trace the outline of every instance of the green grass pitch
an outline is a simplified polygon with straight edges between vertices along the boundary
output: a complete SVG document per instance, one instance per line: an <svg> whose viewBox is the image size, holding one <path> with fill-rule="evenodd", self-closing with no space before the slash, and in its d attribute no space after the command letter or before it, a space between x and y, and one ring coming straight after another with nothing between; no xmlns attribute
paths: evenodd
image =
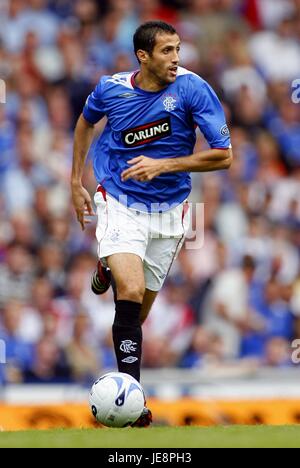
<svg viewBox="0 0 300 468"><path fill-rule="evenodd" d="M148 429L108 429L74 430L68 429L40 431L0 432L0 448L35 447L55 448L64 447L73 448L77 447L124 448L199 448L210 447L214 448L229 447L235 448L258 447L265 448L282 447L293 448L300 447L300 426L228 426L224 427L152 427Z"/></svg>

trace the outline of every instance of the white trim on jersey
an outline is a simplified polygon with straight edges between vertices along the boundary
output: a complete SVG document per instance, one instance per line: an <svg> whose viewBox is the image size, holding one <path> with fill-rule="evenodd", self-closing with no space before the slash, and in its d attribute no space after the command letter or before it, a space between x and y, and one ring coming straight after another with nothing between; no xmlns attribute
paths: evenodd
<svg viewBox="0 0 300 468"><path fill-rule="evenodd" d="M195 73L182 67L178 67L177 76L182 76L190 74L198 77L199 78L200 78L199 75L198 75Z"/></svg>
<svg viewBox="0 0 300 468"><path fill-rule="evenodd" d="M123 86L128 89L133 90L132 81L131 82L132 76L137 72L126 72L124 73L119 73L114 75L106 81L109 82L111 82L115 84Z"/></svg>

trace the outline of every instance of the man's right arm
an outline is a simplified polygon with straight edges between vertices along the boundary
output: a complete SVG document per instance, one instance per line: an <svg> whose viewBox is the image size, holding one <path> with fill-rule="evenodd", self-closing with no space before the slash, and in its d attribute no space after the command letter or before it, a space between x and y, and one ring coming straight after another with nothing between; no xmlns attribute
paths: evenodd
<svg viewBox="0 0 300 468"><path fill-rule="evenodd" d="M85 217L86 214L92 216L95 214L93 210L91 197L82 184L82 179L86 158L92 142L94 133L94 125L90 123L81 115L78 120L75 130L74 139L73 162L72 168L71 183L72 200L77 216L77 218L83 230L85 229L85 224L90 223Z"/></svg>

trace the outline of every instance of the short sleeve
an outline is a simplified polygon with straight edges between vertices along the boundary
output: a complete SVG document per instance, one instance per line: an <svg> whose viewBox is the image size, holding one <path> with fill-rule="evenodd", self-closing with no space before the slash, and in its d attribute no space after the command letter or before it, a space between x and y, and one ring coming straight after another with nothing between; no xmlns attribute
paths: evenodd
<svg viewBox="0 0 300 468"><path fill-rule="evenodd" d="M191 76L190 100L191 110L194 121L199 127L211 148L227 149L231 146L230 139L230 135L223 108L216 94L209 84L197 76Z"/></svg>
<svg viewBox="0 0 300 468"><path fill-rule="evenodd" d="M102 99L102 85L101 80L92 93L88 97L86 101L85 105L83 109L83 116L89 123L94 124L98 122L104 117L105 113L104 105Z"/></svg>

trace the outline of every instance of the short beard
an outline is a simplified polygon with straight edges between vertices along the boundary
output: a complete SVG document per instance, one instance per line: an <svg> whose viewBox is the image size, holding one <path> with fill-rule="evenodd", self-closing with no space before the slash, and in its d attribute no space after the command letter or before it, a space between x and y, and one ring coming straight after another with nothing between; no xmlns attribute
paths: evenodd
<svg viewBox="0 0 300 468"><path fill-rule="evenodd" d="M166 78L161 77L156 71L157 70L150 70L153 75L154 77L155 75L156 80L159 84L159 85L163 87L168 85L173 81L171 81Z"/></svg>

